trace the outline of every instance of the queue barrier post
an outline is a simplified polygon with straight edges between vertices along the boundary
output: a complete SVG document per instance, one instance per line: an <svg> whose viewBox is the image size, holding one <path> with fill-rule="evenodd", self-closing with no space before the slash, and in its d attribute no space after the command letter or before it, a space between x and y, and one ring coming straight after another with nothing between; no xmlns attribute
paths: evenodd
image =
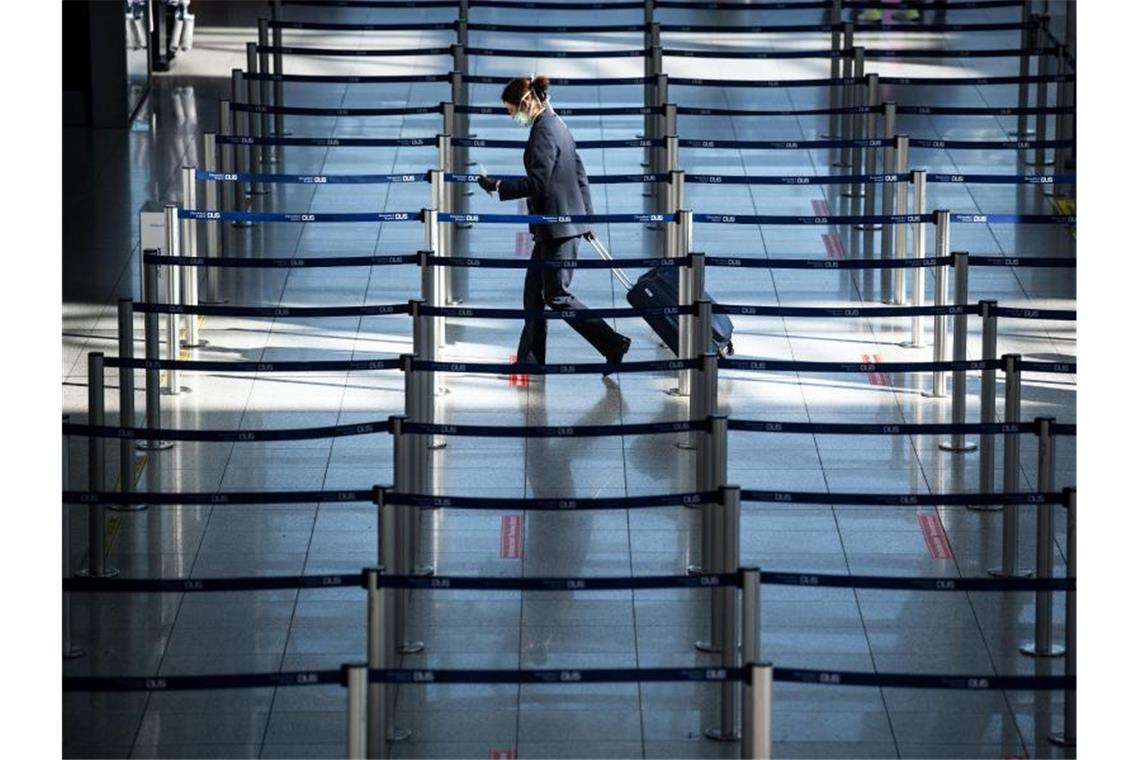
<svg viewBox="0 0 1140 760"><path fill-rule="evenodd" d="M987 361L997 360L997 317L994 311L999 303L993 300L982 300L977 303L982 322L982 360ZM978 492L982 494L992 494L994 488L995 442L993 434L983 433L979 435L979 473ZM984 424L996 422L996 369L983 369L981 376L980 409L980 422ZM989 504L978 504L967 507L972 511L991 512L1000 510L1001 506Z"/></svg>
<svg viewBox="0 0 1140 760"><path fill-rule="evenodd" d="M1032 657L1056 657L1065 654L1065 647L1060 644L1053 644L1053 627L1052 592L1046 589L1035 591L1034 640L1023 645L1020 650L1022 654ZM1037 417L1034 421L1035 433L1038 440L1037 473L1037 490L1042 493L1053 493L1055 480L1055 417ZM1050 503L1037 504L1036 525L1036 577L1042 580L1053 579L1054 549L1054 505Z"/></svg>
<svg viewBox="0 0 1140 760"><path fill-rule="evenodd" d="M179 277L181 286L180 303L190 306L197 306L199 302L198 267L183 266L179 267L180 273ZM197 256L199 251L197 243L197 222L192 219L182 219L180 223L179 251L177 255ZM195 167L182 166L183 208L198 209ZM185 338L181 343L181 347L192 348L206 347L208 342L200 337L199 331L198 316L190 313L185 320Z"/></svg>
<svg viewBox="0 0 1140 760"><path fill-rule="evenodd" d="M444 306L443 277L442 268L429 262L426 257L421 256L421 297L427 306L439 308ZM439 255L441 243L441 225L438 211L434 209L422 209L425 235L425 249L428 255ZM433 339L433 356L430 360L438 359L438 352L446 345L445 320L441 317L430 317L432 322L431 335Z"/></svg>
<svg viewBox="0 0 1140 760"><path fill-rule="evenodd" d="M367 662L369 671L392 668L396 663L393 643L395 639L393 604L399 590L381 585L381 577L387 572L383 566L364 569L364 586L367 591ZM367 720L365 745L368 759L382 759L390 757L388 742L404 741L411 736L410 730L394 727L394 694L395 688L394 684L373 682L369 679L366 704ZM376 487L374 493L377 503L382 503L387 488Z"/></svg>
<svg viewBox="0 0 1140 760"><path fill-rule="evenodd" d="M105 506L93 502L89 507L88 546L88 567L78 572L81 576L95 578L107 578L117 576L119 572L106 564L106 541ZM88 425L105 426L105 365L103 352L90 352L88 356ZM105 492L105 447L103 438L91 434L88 438L88 485L91 492Z"/></svg>
<svg viewBox="0 0 1140 760"><path fill-rule="evenodd" d="M760 658L760 569L755 567L748 567L739 569L741 584L741 648L740 661L744 665L747 675L751 675L751 668ZM741 757L750 757L750 751L756 740L755 734L757 726L754 721L755 700L757 696L752 687L751 678L744 683L741 705Z"/></svg>
<svg viewBox="0 0 1140 760"><path fill-rule="evenodd" d="M244 103L244 74L241 68L233 68L231 72L231 88L228 112L230 117L230 133L236 137L247 136L246 124L248 113L232 109L232 105ZM252 147L248 145L233 145L235 159L233 169L235 173L249 173L250 169L249 153ZM240 182L235 185L234 211L245 211L245 204L244 197L252 194L247 183ZM246 221L239 225L236 221L234 226L250 226L251 222ZM224 126L221 131L226 132Z"/></svg>
<svg viewBox="0 0 1140 760"><path fill-rule="evenodd" d="M724 547L724 510L722 500L702 504L701 552L700 573L716 573L722 565L721 552ZM716 414L709 418L710 430L708 444L707 468L703 488L705 492L720 491L727 478L727 416ZM723 597L714 593L711 598L710 609L710 633L707 641L696 641L695 648L706 653L720 653L724 612Z"/></svg>
<svg viewBox="0 0 1140 760"><path fill-rule="evenodd" d="M850 82L853 77L854 58L853 23L849 22L843 22L843 47L840 52L841 62L841 74L844 81L841 90L841 107L843 111L840 118L840 139L846 143L852 139L852 123L850 110L853 105L854 94ZM839 159L831 165L848 171L851 167L851 158L850 147L845 145L839 149Z"/></svg>
<svg viewBox="0 0 1140 760"><path fill-rule="evenodd" d="M840 78L841 71L840 52L842 48L843 31L842 22L842 0L832 0L831 5L828 10L829 15L828 22L831 27L831 42L830 71L829 76L832 83L829 89L829 106L830 110L828 132L825 136L830 139L839 139L840 135L839 116L838 110L841 102L840 89L834 82Z"/></svg>
<svg viewBox="0 0 1140 760"><path fill-rule="evenodd" d="M346 689L346 757L350 760L364 760L368 757L366 744L367 726L368 663L346 665L342 667L342 682Z"/></svg>
<svg viewBox="0 0 1140 760"><path fill-rule="evenodd" d="M695 358L695 347L693 342L695 326L692 313L696 292L693 286L692 267L679 267L678 305L681 312L678 317L678 358L684 360ZM679 209L676 227L673 233L677 238L673 251L673 257L682 258L691 252L693 241L693 213L691 209ZM679 396L690 396L693 369L680 369L677 376L678 384L673 394Z"/></svg>
<svg viewBox="0 0 1140 760"><path fill-rule="evenodd" d="M948 210L934 210L935 242L935 256L943 261L950 256L950 227ZM947 351L946 340L946 315L936 314L933 319L934 332L933 337L933 362L942 362L946 360ZM949 299L949 265L938 265L934 272L934 306L945 306ZM923 394L931 398L943 398L947 395L945 371L937 370L932 372L932 387L930 392Z"/></svg>
<svg viewBox="0 0 1140 760"><path fill-rule="evenodd" d="M689 415L690 420L706 420L717 412L718 354L707 351L700 354L700 364L697 372L694 393L690 396ZM696 450L695 487L699 490L707 490L710 461L710 434L704 431L694 430L689 433L689 447ZM698 308L711 314L711 301L704 299L698 303ZM695 572L700 567L699 563L694 563L689 572Z"/></svg>
<svg viewBox="0 0 1140 760"><path fill-rule="evenodd" d="M1065 630L1065 654L1064 673L1066 677L1076 678L1076 644L1077 610L1076 592L1075 587L1065 591L1065 613L1066 617ZM1076 488L1068 487L1062 491L1067 512L1066 539L1066 577L1075 583L1077 566L1076 553L1077 546L1076 527ZM1064 714L1062 731L1050 734L1048 738L1052 744L1067 747L1076 747L1076 689L1066 689L1064 695Z"/></svg>
<svg viewBox="0 0 1140 760"><path fill-rule="evenodd" d="M413 353L416 358L426 361L436 361L436 352L434 347L433 328L434 318L423 316L421 310L425 303L423 300L411 300L410 306L413 328ZM434 398L438 394L442 395L445 391L437 388L434 370L416 370L419 412L416 421L432 425L435 420ZM427 445L432 451L446 447L446 438L429 436ZM418 255L421 260L421 268L429 252L420 251ZM424 465L430 471L431 463L430 458Z"/></svg>
<svg viewBox="0 0 1140 760"><path fill-rule="evenodd" d="M1028 127L1028 117L1024 110L1028 107L1029 93L1027 80L1029 76L1030 63L1028 54L1022 53L1019 58L1018 113L1016 131L1012 134L1016 139L1023 140L1034 134ZM1024 51L1036 46L1037 27L1033 22L1033 15L1031 9L1031 0L1023 0L1021 20L1022 24L1020 49Z"/></svg>
<svg viewBox="0 0 1140 760"><path fill-rule="evenodd" d="M408 421L423 424L419 385L422 379L413 369L413 363L416 357L412 354L401 354L399 358L404 388L404 415ZM408 440L410 465L409 490L414 493L426 493L426 479L424 475L424 469L426 452L422 444L424 436L417 434L404 434Z"/></svg>
<svg viewBox="0 0 1140 760"><path fill-rule="evenodd" d="M174 204L165 204L166 256L181 256L181 249L180 221L178 217L178 207ZM171 313L166 315L167 359L174 361L179 360L180 350L180 315ZM181 296L181 267L171 265L167 267L165 304L179 304ZM171 367L166 373L166 381L163 392L168 395L180 395L182 388L180 384L180 371Z"/></svg>
<svg viewBox="0 0 1140 760"><path fill-rule="evenodd" d="M920 218L912 224L911 233L915 260L921 260L926 257L925 234L925 224L920 217L925 214L927 174L926 169L917 169L912 172L910 181L913 186L913 213ZM925 305L925 286L926 270L922 267L915 267L912 273L913 280L912 291L912 304L917 308ZM913 348L923 348L925 343L924 316L913 316L911 320L911 339L907 346Z"/></svg>
<svg viewBox="0 0 1140 760"><path fill-rule="evenodd" d="M658 139L667 133L662 129L662 121L654 110L665 103L665 90L662 85L663 61L659 51L662 47L661 40L660 23L647 20L644 33L645 43L644 48L647 52L644 62L644 74L646 78L643 101L647 110L643 119L643 134L646 139ZM647 148L648 167L652 173L662 171L660 164L660 152L655 148ZM654 188L645 188L651 192Z"/></svg>
<svg viewBox="0 0 1140 760"><path fill-rule="evenodd" d="M740 488L734 484L719 487L721 512L723 516L720 536L721 550L717 572L724 573L734 572L739 566L740 540ZM713 594L721 599L721 613L723 617L720 632L720 648L722 667L728 670L738 667L739 658L738 637L738 591L734 586L722 587L713 588ZM737 720L739 705L739 682L731 680L721 682L721 705L719 725L705 730L705 734L708 738L719 741L735 741L741 738Z"/></svg>
<svg viewBox="0 0 1140 760"><path fill-rule="evenodd" d="M653 23L655 12L655 0L644 0L644 10L643 23L647 26ZM468 0L462 0L465 2Z"/></svg>
<svg viewBox="0 0 1140 760"><path fill-rule="evenodd" d="M252 74L259 73L257 49L257 43L249 41L246 45L246 71ZM252 107L260 106L260 94L257 81L245 77L245 82L247 90L245 102ZM250 148L250 173L258 172L260 167L264 162L263 155L265 147L253 144ZM254 112L247 112L246 122L248 129L247 135L255 138L263 136L261 128L261 120ZM251 195L256 196L262 195L267 192L263 183L259 182L251 182L250 187ZM257 207L251 197L251 206Z"/></svg>
<svg viewBox="0 0 1140 760"><path fill-rule="evenodd" d="M462 75L469 75L468 64L468 58L465 49L465 45L461 44L452 44L450 49L452 60L452 70Z"/></svg>
<svg viewBox="0 0 1140 760"><path fill-rule="evenodd" d="M952 372L951 411L951 421L955 424L965 424L966 410L967 375L965 369L957 369ZM953 252L951 265L954 269L955 289L955 306L966 307L968 297L968 252ZM953 360L957 362L965 362L967 358L968 322L969 315L964 309L953 317ZM950 441L938 444L940 449L955 453L965 453L977 449L976 444L967 441L964 433L956 433L951 435Z"/></svg>
<svg viewBox="0 0 1140 760"><path fill-rule="evenodd" d="M458 18L466 23L469 19L469 0L458 0Z"/></svg>
<svg viewBox="0 0 1140 760"><path fill-rule="evenodd" d="M133 300L129 298L120 298L118 302L118 354L120 358L129 360L134 358ZM127 367L119 367L119 426L125 428L134 426L135 416L134 381L134 369ZM128 438L121 438L119 444L119 475L120 491L125 494L133 493L135 480L134 442ZM108 508L115 511L142 511L148 507L144 504L124 504L112 505Z"/></svg>
<svg viewBox="0 0 1140 760"><path fill-rule="evenodd" d="M219 187L220 205L221 210L241 210L238 204L237 197L240 190L240 183L223 182ZM228 143L218 147L218 169L224 173L236 173L236 146ZM235 135L236 131L233 125L233 115L230 109L230 101L222 98L219 102L219 112L218 133L224 135ZM219 238L220 248L225 249L225 238Z"/></svg>
<svg viewBox="0 0 1140 760"><path fill-rule="evenodd" d="M222 247L221 224L218 220L209 220L205 222L206 238L206 257L215 258L220 257ZM217 304L227 302L220 295L219 271L217 267L207 267L205 274L205 296L202 300L203 303ZM205 209L212 211L224 210L223 199L226 189L227 182L206 181L205 186ZM209 172L219 171L218 150L215 134L211 132L203 133L203 169Z"/></svg>
<svg viewBox="0 0 1140 760"><path fill-rule="evenodd" d="M743 735L741 757L750 760L769 760L772 756L772 708L773 666L770 662L747 663L747 679L745 686L744 730Z"/></svg>
<svg viewBox="0 0 1140 760"><path fill-rule="evenodd" d="M893 270L885 267L880 270L880 301L885 304L893 303L893 282L900 275ZM884 156L883 172L886 173L897 168L895 156L899 142L899 136L892 133L890 137L884 137L883 157ZM884 183L882 197L881 214L885 216L895 214L895 197L899 190L900 182ZM880 246L880 260L886 264L893 256L894 236L889 225L885 223L881 225ZM884 111L888 129L894 126L894 110L893 103L887 103Z"/></svg>
<svg viewBox="0 0 1140 760"><path fill-rule="evenodd" d="M1002 557L1000 567L987 571L991 576L1004 578L1029 577L1030 571L1019 568L1020 520L1019 504L1007 504L1002 506ZM1006 354L1001 357L1005 379L1003 422L1007 424L1019 423L1021 418L1021 354ZM1003 437L1003 492L1012 493L1020 490L1020 435L1016 432L1006 432Z"/></svg>
<svg viewBox="0 0 1140 760"><path fill-rule="evenodd" d="M456 19L455 24L456 38L456 42L459 47L464 49L469 45L468 30L468 22L466 18L461 17Z"/></svg>
<svg viewBox="0 0 1140 760"><path fill-rule="evenodd" d="M688 318L689 334L688 342L690 354L694 358L701 357L710 343L701 342L711 320L711 302L704 303L705 259L705 253L690 253L691 261L688 271L690 294L696 313ZM690 420L704 419L707 415L707 405L705 400L708 390L706 385L708 378L702 368L688 370L687 373L690 378L689 415ZM697 449L700 431L689 431L681 437L677 444L680 449ZM686 272L682 268L681 277Z"/></svg>
<svg viewBox="0 0 1140 760"><path fill-rule="evenodd" d="M144 315L144 355L149 365L144 373L145 383L145 416L146 427L150 430L161 429L161 381L160 370L154 365L160 358L159 323L159 313L149 312ZM158 303L157 293L159 286L159 265L143 262L144 288L143 293L144 300L149 303ZM137 444L138 449L151 451L164 450L172 447L174 443L154 438L150 438ZM147 249L143 251L144 257L159 254L159 249Z"/></svg>
<svg viewBox="0 0 1140 760"><path fill-rule="evenodd" d="M283 76L283 54L279 51L283 46L283 30L275 25L272 31L273 45L276 49L272 59L274 79L273 86L273 105L279 107L285 105L283 92L284 88ZM278 111L274 116L274 133L278 138L291 134L284 126L284 115ZM275 20L280 20L282 16L282 0L271 0L271 17ZM279 152L283 150L283 146L274 146L273 150L275 157L279 157Z"/></svg>
<svg viewBox="0 0 1140 760"><path fill-rule="evenodd" d="M71 659L84 656L87 651L73 643L71 625L71 592L65 590L63 594L62 615L62 654L64 659ZM71 543L70 520L71 504L65 501L62 505L62 577L66 579L71 577ZM62 483L64 490L70 490L70 448L71 436L64 434L62 445ZM64 425L70 424L70 415L64 414L61 419Z"/></svg>
<svg viewBox="0 0 1140 760"><path fill-rule="evenodd" d="M865 76L865 88L864 101L868 109L863 115L862 136L872 140L877 134L876 124L877 114L882 108L879 79L879 74L870 73ZM862 189L863 203L863 215L868 216L874 215L876 196L876 182L865 182ZM873 232L880 227L871 223L857 225L853 228L863 232L863 259L870 258L873 245ZM878 165L876 148L869 146L862 151L863 161L862 173L869 175L875 174ZM866 268L863 272L863 293L871 293L873 272Z"/></svg>
<svg viewBox="0 0 1140 760"><path fill-rule="evenodd" d="M660 148L654 148L654 154L657 158L651 173L671 175L673 171L678 169L676 104L669 103L664 106L662 134L662 144ZM670 177L670 184L655 182L646 189L651 197L656 199L651 212L674 211L683 204L679 202L676 207L669 207L674 193ZM650 228L658 228L655 224Z"/></svg>
<svg viewBox="0 0 1140 760"><path fill-rule="evenodd" d="M429 170L428 174L431 188L433 210L442 213L453 213L450 201L450 189L444 178L446 172L451 171L450 162L450 135L437 135L441 166L437 169ZM438 246L435 250L437 256L446 257L453 255L454 224L440 224L438 230ZM456 303L453 291L453 267L439 267L441 298L443 303Z"/></svg>
<svg viewBox="0 0 1140 760"><path fill-rule="evenodd" d="M395 506L397 526L393 540L396 544L394 551L385 558L385 567L394 567L398 575L431 575L431 569L421 570L416 565L421 513L417 506ZM393 489L399 493L411 493L412 469L412 452L408 436L403 429L408 420L404 415L390 416L393 445ZM406 635L407 620L406 609L410 594L410 589L400 589L396 595L398 600L395 610L397 651L404 655L423 651L423 642L409 640ZM389 564L389 560L394 560L394 564Z"/></svg>
<svg viewBox="0 0 1140 760"><path fill-rule="evenodd" d="M269 27L269 20L265 18L258 18L258 71L263 75L268 75L270 71L270 54L266 49L269 45L270 40ZM258 102L263 106L271 104L269 79L263 77L258 80L259 98ZM271 115L264 109L260 115L260 135L265 136L271 135ZM261 161L263 165L276 163L275 146L264 146L262 150ZM266 193L272 189L272 185L265 185Z"/></svg>
<svg viewBox="0 0 1140 760"><path fill-rule="evenodd" d="M867 136L864 132L865 120L864 116L853 111L866 105L866 87L859 84L849 84L851 95L850 112L844 114L850 125L848 131L851 140L857 141ZM863 174L864 149L855 144L845 149L848 153L850 173L856 175ZM863 47L854 47L853 52L853 66L852 79L856 82L862 82L865 78L865 51ZM853 199L863 198L862 183L852 181L844 194Z"/></svg>
<svg viewBox="0 0 1140 760"><path fill-rule="evenodd" d="M902 260L907 257L907 228L905 224L896 223L889 226L894 238L893 245L893 259ZM900 176L908 172L908 161L909 137L905 134L896 136L895 163L894 172ZM900 180L895 183L894 209L891 213L898 215L907 215L909 182ZM896 270L893 275L894 294L892 303L901 305L906 303L906 270ZM883 237L887 236L888 227L884 224Z"/></svg>
<svg viewBox="0 0 1140 760"><path fill-rule="evenodd" d="M1039 140L1032 160L1026 160L1025 165L1042 168L1054 165L1054 161L1049 161L1046 157L1046 149L1043 144L1048 137L1047 122L1047 116L1043 111L1048 105L1048 91L1049 83L1046 77L1054 73L1061 73L1058 66L1055 72L1050 70L1054 61L1054 56L1038 54L1036 58L1036 70L1038 81L1036 85L1035 106L1039 110L1035 118L1035 134ZM1035 17L1037 25L1038 43L1043 44L1046 38L1045 31L1048 26L1050 17L1046 15L1040 15Z"/></svg>

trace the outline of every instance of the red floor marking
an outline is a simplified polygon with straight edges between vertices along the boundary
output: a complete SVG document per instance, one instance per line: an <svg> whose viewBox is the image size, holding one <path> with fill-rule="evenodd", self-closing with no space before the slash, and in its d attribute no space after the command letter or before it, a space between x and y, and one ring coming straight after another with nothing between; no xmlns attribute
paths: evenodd
<svg viewBox="0 0 1140 760"><path fill-rule="evenodd" d="M826 200L814 199L812 202L814 215L819 216L830 216L831 214L828 202Z"/></svg>
<svg viewBox="0 0 1140 760"><path fill-rule="evenodd" d="M517 374L513 373L508 376L509 384L512 386L524 387L529 386L529 375L525 374ZM517 359L517 354L511 354L508 362L514 363Z"/></svg>
<svg viewBox="0 0 1140 760"><path fill-rule="evenodd" d="M515 760L516 755L514 750L491 750L490 755L490 760Z"/></svg>
<svg viewBox="0 0 1140 760"><path fill-rule="evenodd" d="M886 374L881 372L874 373L878 376L879 382L878 384L885 386L890 386L890 380ZM883 362L881 355L876 353L873 356L874 363L879 364Z"/></svg>
<svg viewBox="0 0 1140 760"><path fill-rule="evenodd" d="M937 559L950 559L952 554L943 525L938 514L934 512L919 512L918 519L925 543L932 558Z"/></svg>
<svg viewBox="0 0 1140 760"><path fill-rule="evenodd" d="M519 257L525 257L528 253L529 242L528 237L528 233L522 232L517 232L515 239L515 255Z"/></svg>
<svg viewBox="0 0 1140 760"><path fill-rule="evenodd" d="M887 385L886 379L883 373L873 370L868 370L868 378L870 383L874 385ZM862 360L865 365L873 365L880 361L878 354L873 359L870 354L863 353Z"/></svg>
<svg viewBox="0 0 1140 760"><path fill-rule="evenodd" d="M826 233L821 235L823 242L829 258L836 259L844 259L845 257L842 245L837 235L830 233Z"/></svg>
<svg viewBox="0 0 1140 760"><path fill-rule="evenodd" d="M522 545L523 515L508 515L501 518L500 556L503 559L520 559L522 555Z"/></svg>

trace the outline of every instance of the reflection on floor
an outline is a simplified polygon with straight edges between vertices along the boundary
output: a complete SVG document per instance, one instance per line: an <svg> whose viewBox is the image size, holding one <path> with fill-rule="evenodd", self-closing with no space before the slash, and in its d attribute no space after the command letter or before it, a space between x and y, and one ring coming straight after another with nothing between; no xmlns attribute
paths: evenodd
<svg viewBox="0 0 1140 760"><path fill-rule="evenodd" d="M64 412L86 419L86 352L116 350L115 299L139 294L137 211L145 200L180 200L179 167L201 163L199 134L216 129L218 106L255 30L198 28L195 50L157 83L137 131L73 130L65 140ZM710 684L553 685L431 685L400 688L397 719L414 737L392 750L403 757L729 757L739 750L700 738L717 719L717 688ZM197 594L74 595L75 637L90 653L65 664L66 675L162 675L334 668L365 655L364 599L348 589ZM703 591L524 593L440 591L413 595L412 626L428 648L405 659L406 667L479 668L640 667L717 664L691 646L708 625ZM761 651L779 666L864 671L987 674L1059 674L1061 662L1023 658L1017 646L1032 635L1033 595L764 587ZM774 746L778 757L1063 757L1044 737L1060 725L1059 693L939 691L777 684ZM342 757L344 691L331 687L64 696L65 756ZM377 561L375 508L361 503L175 507L112 514L107 561L128 577L209 577L354 572ZM1000 560L1000 516L961 509L752 504L743 508L742 561L770 571L978 577ZM425 513L424 546L439 573L491 576L678 574L693 554L697 511L677 508L562 514L436 510ZM630 496L692 489L693 453L661 435L571 439L453 438L434 455L436 494L563 497ZM977 490L978 455L942 452L939 436L860 436L732 432L729 439L729 481L747 489L930 494ZM403 409L402 377L390 372L184 374L185 394L164 398L165 424L181 428L254 430L348 424L384 418ZM186 443L146 455L138 488L149 491L364 489L391 480L391 444L387 434L279 443ZM500 376L446 374L437 416L450 424L537 425L621 424L686 419L687 402L667 393L676 379L663 374L549 377L520 387ZM801 422L926 423L950 421L950 401L927 398L930 376L720 371L721 411L734 418ZM411 327L406 316L359 318L207 318L195 359L269 361L387 357L410 351ZM911 320L736 317L736 352L746 357L849 362L926 361L931 351L908 348ZM406 302L421 286L415 266L224 270L204 294L233 304L287 306ZM410 253L422 247L422 227L415 223L279 224L224 230L226 255L304 257ZM843 271L708 268L707 289L722 303L838 307L880 303L879 278ZM712 256L862 258L864 235L837 228L700 224L694 246ZM837 187L688 184L685 203L699 212L750 214L862 213ZM427 184L405 185L277 185L258 201L267 211L414 211L431 203ZM435 148L288 148L265 171L296 174L411 173L436 165ZM1004 306L1075 309L1073 269L972 267L969 300L996 299ZM836 173L829 151L684 150L680 162L688 173L802 175ZM951 247L978 255L1075 256L1075 239L1065 227L955 225ZM930 184L926 208L968 213L1054 213L1037 185ZM288 104L351 107L434 103L448 97L443 84L286 86ZM826 132L826 117L680 117L682 138L807 140ZM591 77L641 76L641 59L471 58L473 74ZM673 88L671 99L683 105L756 109L826 107L820 88ZM397 117L287 117L288 129L309 136L432 136L440 129L438 114ZM677 77L827 77L827 61L715 60L669 58L666 69ZM501 361L515 351L517 323L459 318L449 324L447 360ZM1076 358L1074 323L1004 319L998 349L1045 360ZM1001 140L1016 117L902 115L897 130L914 138ZM936 173L1027 174L1015 151L911 150L910 166ZM1070 375L1026 375L1021 415L1075 422L1075 383ZM1004 87L888 87L888 98L914 105L1014 105L1016 88ZM1016 75L1018 59L877 61L868 69L895 76ZM293 73L426 73L440 69L439 58L311 59L287 58ZM567 49L640 46L637 33L543 37L472 32L471 46ZM873 46L1016 47L1017 31L863 36ZM467 272L467 306L520 306L521 270ZM818 14L666 10L658 18L675 23L818 23ZM518 257L514 226L477 225L458 233L459 250L487 256ZM597 230L617 256L660 256L662 233L635 225L608 225ZM641 87L554 87L554 105L641 105ZM641 116L566 117L578 140L631 137L642 130ZM625 306L621 286L603 270L577 272L574 292L591 307ZM448 31L352 34L352 47L429 47L450 39ZM643 211L639 184L594 184L597 213ZM590 174L640 173L640 150L583 150ZM597 354L564 324L551 324L551 362L595 361ZM828 47L825 34L724 37L724 46ZM435 19L452 10L338 11L334 18L367 22ZM619 328L634 338L630 361L668 355L641 320L623 320ZM472 131L488 139L522 139L525 134L498 115L472 117ZM520 172L516 150L472 149L490 174ZM1073 438L1058 439L1056 485L1076 485ZM1036 488L1035 439L1024 438L1019 489ZM86 512L76 506L72 521L74 564L85 565ZM288 31L287 45L345 44L345 35ZM955 12L953 22L1015 19L1013 9ZM1023 564L1032 565L1033 511L1022 511ZM72 444L72 484L86 483L85 444ZM476 212L516 211L476 192L469 204ZM472 85L472 103L495 104L499 86ZM968 419L977 420L979 378L970 376ZM640 11L598 15L607 23L640 22ZM969 357L980 357L980 322L971 320ZM1063 569L1064 521L1057 519L1056 572ZM678 47L712 43L698 35L669 34ZM511 12L479 9L479 20L511 22ZM550 22L587 24L585 14L560 12ZM108 484L117 480L117 445L108 449ZM504 546L504 526L521 530L521 546Z"/></svg>

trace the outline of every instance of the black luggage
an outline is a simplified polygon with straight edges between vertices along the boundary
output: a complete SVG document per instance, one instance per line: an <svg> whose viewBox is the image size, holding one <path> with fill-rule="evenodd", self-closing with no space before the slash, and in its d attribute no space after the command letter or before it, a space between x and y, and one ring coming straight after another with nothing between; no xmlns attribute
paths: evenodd
<svg viewBox="0 0 1140 760"><path fill-rule="evenodd" d="M677 267L659 267L642 274L635 283L620 269L612 270L627 289L627 300L632 307L641 308L676 306L679 301L679 272ZM732 340L733 324L728 315L714 314L712 328L712 345L708 348L722 356L731 356L734 352ZM679 321L677 316L649 316L644 318L647 323L675 355L678 351L679 337ZM586 234L586 238L601 258L608 260L613 258L594 234ZM707 292L703 297L708 298Z"/></svg>

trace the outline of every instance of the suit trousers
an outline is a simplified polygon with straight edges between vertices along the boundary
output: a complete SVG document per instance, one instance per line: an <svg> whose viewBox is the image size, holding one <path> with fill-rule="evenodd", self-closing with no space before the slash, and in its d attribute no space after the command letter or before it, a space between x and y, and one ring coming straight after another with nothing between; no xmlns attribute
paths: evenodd
<svg viewBox="0 0 1140 760"><path fill-rule="evenodd" d="M540 310L547 306L556 310L579 310L588 308L569 291L574 269L546 268L527 269L523 295L524 309ZM587 317L565 320L567 324L581 335L600 353L607 359L621 348L622 336L600 318ZM546 357L547 319L527 319L520 337L517 354L518 361L545 364ZM531 261L554 260L576 260L579 237L535 240Z"/></svg>

